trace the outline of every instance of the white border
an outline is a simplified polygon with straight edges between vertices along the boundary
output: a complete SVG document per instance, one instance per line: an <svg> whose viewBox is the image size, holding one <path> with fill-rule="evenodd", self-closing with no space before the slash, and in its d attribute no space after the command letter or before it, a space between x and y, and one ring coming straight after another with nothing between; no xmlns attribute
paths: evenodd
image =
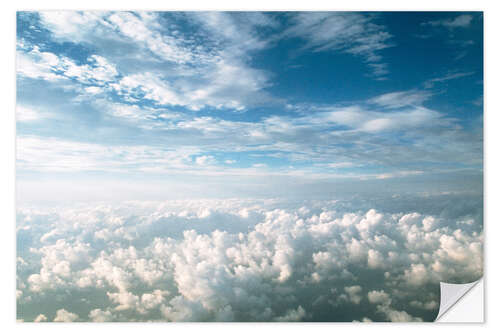
<svg viewBox="0 0 500 333"><path fill-rule="evenodd" d="M331 332L339 329L346 332L373 331L398 331L403 328L410 332L420 332L424 327L428 330L452 329L457 332L495 328L498 332L499 320L494 295L500 295L498 284L498 264L489 259L499 252L498 244L500 217L496 209L500 185L498 173L500 169L498 151L500 119L498 115L500 111L498 100L500 83L498 73L500 55L498 51L498 35L500 31L500 18L496 1L434 0L420 0L416 2L392 0L371 1L367 0L332 1L310 0L304 1L288 0L284 1L258 0L239 2L227 0L193 1L188 0L164 2L149 0L134 1L130 0L110 1L87 0L83 1L51 0L40 1L32 0L21 0L12 2L3 1L0 13L0 19L3 47L0 53L2 69L2 104L0 124L1 162L0 198L2 262L4 266L1 271L2 296L0 305L1 325L5 331L26 331L31 330L57 332L70 329L78 331L118 329L122 332L133 332L140 328L150 331L180 330L185 331L248 332L256 330L268 331L282 329L294 332L299 332L305 329L313 329L317 332ZM341 10L382 11L386 10L425 11L455 10L484 11L485 31L485 143L485 256L486 324L481 325L475 324L348 324L339 323L317 324L129 324L15 324L15 215L14 210L15 200L15 121L14 117L15 103L15 14L16 10L38 10L40 9L77 9L100 10L114 9L157 10Z"/></svg>

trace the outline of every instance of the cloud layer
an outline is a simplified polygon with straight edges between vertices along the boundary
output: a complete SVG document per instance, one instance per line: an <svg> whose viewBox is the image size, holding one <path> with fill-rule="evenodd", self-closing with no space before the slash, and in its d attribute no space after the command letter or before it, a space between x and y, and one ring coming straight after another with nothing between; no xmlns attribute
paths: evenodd
<svg viewBox="0 0 500 333"><path fill-rule="evenodd" d="M470 282L482 276L482 222L470 214L450 219L449 214L431 215L416 212L402 213L384 213L373 209L353 211L340 202L325 201L295 202L279 200L236 200L130 202L125 205L80 206L49 209L23 208L18 210L18 317L27 321L337 321L411 321L432 320L438 311L439 282Z"/></svg>

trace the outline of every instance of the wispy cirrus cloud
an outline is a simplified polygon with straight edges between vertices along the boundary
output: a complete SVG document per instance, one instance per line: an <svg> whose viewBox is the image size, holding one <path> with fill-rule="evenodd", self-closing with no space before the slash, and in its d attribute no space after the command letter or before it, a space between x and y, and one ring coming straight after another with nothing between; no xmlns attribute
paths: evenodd
<svg viewBox="0 0 500 333"><path fill-rule="evenodd" d="M424 83L424 87L428 89L434 87L435 84L444 82L457 79L464 77L470 76L474 74L474 72L449 72L449 73L443 76L434 78L426 81Z"/></svg>
<svg viewBox="0 0 500 333"><path fill-rule="evenodd" d="M369 102L377 105L391 109L400 108L410 106L421 106L423 102L429 99L432 95L431 93L423 91L413 90L408 91L402 91L392 92L380 95L373 98L369 100Z"/></svg>
<svg viewBox="0 0 500 333"><path fill-rule="evenodd" d="M421 23L421 25L426 26L440 27L444 27L451 30L453 29L460 28L465 28L469 26L473 19L473 16L468 14L462 14L464 15L459 15L454 18L437 20L425 22Z"/></svg>
<svg viewBox="0 0 500 333"><path fill-rule="evenodd" d="M388 73L387 64L383 62L379 51L394 46L393 42L390 41L392 36L384 26L374 23L374 18L368 15L364 15L357 13L340 13L315 12L311 13L300 13L292 16L293 25L284 31L284 37L298 37L304 39L305 43L303 49L311 49L315 52L330 51L337 51L354 55L359 56L371 67L374 76L381 77Z"/></svg>
<svg viewBox="0 0 500 333"><path fill-rule="evenodd" d="M471 38L470 34L466 33L470 28L478 25L478 21L482 19L482 14L476 13L464 13L451 18L447 16L447 18L423 22L419 25L428 29L429 33L422 35L428 38L433 35L435 31L444 31L447 38L445 38L444 43L452 46L456 50L453 59L455 62L467 56L472 49L480 42L480 40Z"/></svg>
<svg viewBox="0 0 500 333"><path fill-rule="evenodd" d="M136 170L150 166L156 166L161 165L165 168L176 169L180 170L192 163L192 156L199 152L199 148L185 147L174 150L155 148L151 146L117 146L113 147L105 145L33 136L17 137L17 165L20 170L24 169L67 172L82 171L103 171L124 172L131 169Z"/></svg>

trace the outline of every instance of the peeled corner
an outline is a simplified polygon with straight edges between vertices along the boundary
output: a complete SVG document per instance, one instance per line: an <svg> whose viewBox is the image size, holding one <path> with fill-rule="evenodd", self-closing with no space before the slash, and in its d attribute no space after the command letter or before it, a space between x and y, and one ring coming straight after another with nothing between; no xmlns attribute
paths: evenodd
<svg viewBox="0 0 500 333"><path fill-rule="evenodd" d="M465 284L456 284L441 282L440 285L440 291L441 295L439 312L435 320L437 322L477 322L479 323L484 321L484 310L483 283L482 277L480 280ZM470 291L475 289L474 294Z"/></svg>

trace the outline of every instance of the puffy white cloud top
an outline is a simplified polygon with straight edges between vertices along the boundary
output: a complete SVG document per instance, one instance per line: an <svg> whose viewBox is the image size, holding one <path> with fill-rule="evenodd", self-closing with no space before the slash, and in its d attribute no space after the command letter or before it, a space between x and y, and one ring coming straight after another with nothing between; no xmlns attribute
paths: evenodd
<svg viewBox="0 0 500 333"><path fill-rule="evenodd" d="M278 200L194 200L196 201L128 202L121 205L89 205L40 209L28 207L18 209L18 279L17 286L18 318L27 321L351 321L412 321L433 320L439 309L439 281L456 282L470 282L482 276L482 220L469 214L451 218L449 213L431 215L421 212L390 213L375 209L355 210L334 201L285 202Z"/></svg>

